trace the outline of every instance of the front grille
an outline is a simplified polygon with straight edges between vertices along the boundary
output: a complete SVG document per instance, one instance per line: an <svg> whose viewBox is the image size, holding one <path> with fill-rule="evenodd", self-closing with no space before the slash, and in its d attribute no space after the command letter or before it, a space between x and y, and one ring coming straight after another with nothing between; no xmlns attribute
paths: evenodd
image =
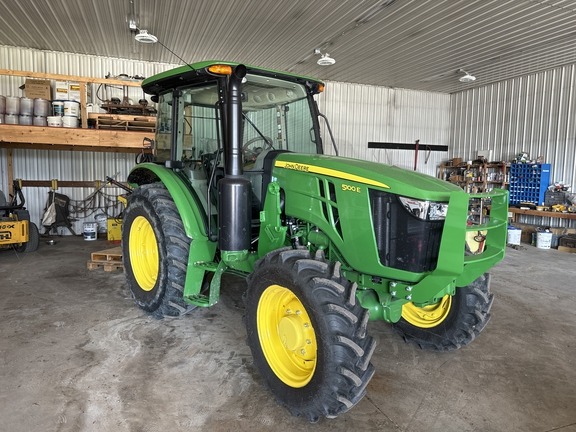
<svg viewBox="0 0 576 432"><path fill-rule="evenodd" d="M436 268L444 221L428 221L417 218L408 212L400 201L397 195L380 191L370 190L371 207L374 230L380 261L384 266L417 273L432 271Z"/></svg>

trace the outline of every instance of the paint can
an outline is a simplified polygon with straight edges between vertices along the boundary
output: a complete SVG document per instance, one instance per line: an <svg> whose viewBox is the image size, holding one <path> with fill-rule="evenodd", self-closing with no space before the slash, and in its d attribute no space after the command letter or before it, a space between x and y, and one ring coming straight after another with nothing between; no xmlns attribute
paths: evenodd
<svg viewBox="0 0 576 432"><path fill-rule="evenodd" d="M510 226L508 228L507 243L513 245L520 245L521 241L521 229Z"/></svg>
<svg viewBox="0 0 576 432"><path fill-rule="evenodd" d="M63 106L64 104L64 116L70 116L77 117L79 116L80 106L79 102L75 101L64 101Z"/></svg>
<svg viewBox="0 0 576 432"><path fill-rule="evenodd" d="M53 115L56 116L60 116L60 117L64 115L64 101L60 101L58 100L52 102Z"/></svg>
<svg viewBox="0 0 576 432"><path fill-rule="evenodd" d="M536 247L540 249L550 249L551 247L552 236L552 232L540 231L541 232L537 232L537 234Z"/></svg>
<svg viewBox="0 0 576 432"><path fill-rule="evenodd" d="M55 116L48 116L47 119L47 125L50 127L62 127L62 117L57 115Z"/></svg>
<svg viewBox="0 0 576 432"><path fill-rule="evenodd" d="M83 224L83 228L84 240L88 241L92 241L97 239L97 223L95 222L84 222Z"/></svg>
<svg viewBox="0 0 576 432"><path fill-rule="evenodd" d="M79 120L78 117L65 115L61 118L62 120L62 126L66 128L77 128L79 124Z"/></svg>

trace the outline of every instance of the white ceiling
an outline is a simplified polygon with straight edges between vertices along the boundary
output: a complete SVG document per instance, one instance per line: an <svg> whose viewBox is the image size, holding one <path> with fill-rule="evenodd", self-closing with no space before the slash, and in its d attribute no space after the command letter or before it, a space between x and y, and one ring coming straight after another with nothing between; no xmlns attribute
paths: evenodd
<svg viewBox="0 0 576 432"><path fill-rule="evenodd" d="M285 70L329 80L451 93L549 69L576 62L576 0L295 0L285 1L263 0L87 0L0 0L0 45L4 45L178 64L179 60L169 49L188 62L217 59L242 62L274 69ZM127 24L132 4L138 27L156 35L162 44L147 45L135 42ZM334 66L317 66L318 55L312 54L317 47L337 60ZM474 83L464 84L458 81L460 67L478 78Z"/></svg>

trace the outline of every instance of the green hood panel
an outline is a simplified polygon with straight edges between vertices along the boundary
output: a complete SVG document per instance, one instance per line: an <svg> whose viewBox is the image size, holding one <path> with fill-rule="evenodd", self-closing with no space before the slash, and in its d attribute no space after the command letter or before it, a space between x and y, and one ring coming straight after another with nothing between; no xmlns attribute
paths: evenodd
<svg viewBox="0 0 576 432"><path fill-rule="evenodd" d="M455 185L424 174L395 167L368 161L325 155L309 155L290 153L284 153L279 155L275 161L275 169L286 169L337 178L341 180L348 181L353 185L367 185L373 188L388 191L403 196L434 201L447 201L451 193L458 191L465 192Z"/></svg>

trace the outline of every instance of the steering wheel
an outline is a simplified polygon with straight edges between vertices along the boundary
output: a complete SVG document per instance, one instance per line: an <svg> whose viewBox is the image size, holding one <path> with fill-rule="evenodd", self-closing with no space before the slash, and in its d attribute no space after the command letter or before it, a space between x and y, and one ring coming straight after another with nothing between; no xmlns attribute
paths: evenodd
<svg viewBox="0 0 576 432"><path fill-rule="evenodd" d="M273 149L272 143L272 139L268 137L258 136L258 137L251 139L244 144L242 148L245 163L254 162L259 154L263 151L269 149ZM261 146L257 146L249 147L259 141L264 141L264 144Z"/></svg>

